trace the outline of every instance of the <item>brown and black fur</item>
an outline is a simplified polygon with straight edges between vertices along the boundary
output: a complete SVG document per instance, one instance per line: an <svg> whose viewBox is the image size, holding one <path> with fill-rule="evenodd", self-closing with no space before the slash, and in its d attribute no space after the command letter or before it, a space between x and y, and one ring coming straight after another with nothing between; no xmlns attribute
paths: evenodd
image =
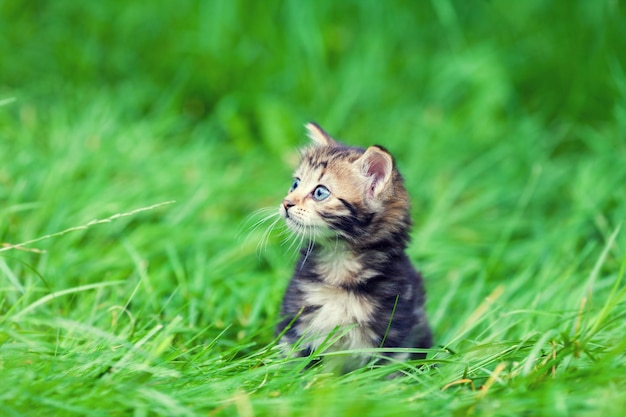
<svg viewBox="0 0 626 417"><path fill-rule="evenodd" d="M278 334L285 332L281 341L288 347L299 346L298 354L303 356L313 353L330 333L338 336L333 346L334 350L380 348L427 348L431 346L431 333L424 310L425 292L420 274L413 267L405 252L409 239L410 220L408 196L401 177L390 154L378 145L366 149L344 146L333 139L317 125L310 123L307 127L314 145L303 151L300 165L294 174L297 180L280 207L280 213L294 233L303 235L302 253L283 299L281 310L282 320L277 329ZM319 185L331 192L320 202L314 196ZM358 355L349 367L362 365L369 359L369 355ZM388 355L402 360L410 355L392 353Z"/></svg>

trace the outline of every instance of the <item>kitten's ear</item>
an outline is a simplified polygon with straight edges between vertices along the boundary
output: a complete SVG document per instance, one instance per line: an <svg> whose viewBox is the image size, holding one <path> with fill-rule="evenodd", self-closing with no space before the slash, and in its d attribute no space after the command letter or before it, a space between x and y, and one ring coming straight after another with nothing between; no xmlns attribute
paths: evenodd
<svg viewBox="0 0 626 417"><path fill-rule="evenodd" d="M332 146L337 144L320 126L312 122L305 125L306 129L307 129L309 138L318 146Z"/></svg>
<svg viewBox="0 0 626 417"><path fill-rule="evenodd" d="M358 160L361 166L361 171L367 179L366 185L367 187L367 195L371 198L377 197L383 189L385 189L391 179L393 168L393 160L390 154L386 152L383 148L376 146L370 146Z"/></svg>

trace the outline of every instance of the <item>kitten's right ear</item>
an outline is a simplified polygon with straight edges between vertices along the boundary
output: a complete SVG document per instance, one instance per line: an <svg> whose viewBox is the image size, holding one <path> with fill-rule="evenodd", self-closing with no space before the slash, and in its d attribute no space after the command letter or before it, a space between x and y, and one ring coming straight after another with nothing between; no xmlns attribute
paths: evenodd
<svg viewBox="0 0 626 417"><path fill-rule="evenodd" d="M316 145L321 146L332 146L336 145L336 143L329 134L326 133L320 126L315 123L311 122L306 124L305 126L308 132L308 136Z"/></svg>

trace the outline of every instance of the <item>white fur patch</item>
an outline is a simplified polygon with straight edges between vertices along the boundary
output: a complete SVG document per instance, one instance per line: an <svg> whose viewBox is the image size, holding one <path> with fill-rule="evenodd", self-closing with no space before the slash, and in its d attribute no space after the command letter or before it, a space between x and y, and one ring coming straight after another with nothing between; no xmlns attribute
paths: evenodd
<svg viewBox="0 0 626 417"><path fill-rule="evenodd" d="M375 347L372 342L374 335L368 327L362 325L370 319L375 309L374 303L364 297L333 286L309 283L301 286L305 294L306 304L322 306L310 315L306 321L306 330L302 329L311 337L309 341L315 349L327 338L330 333L339 327L339 334L344 334L335 345L335 349L358 349Z"/></svg>
<svg viewBox="0 0 626 417"><path fill-rule="evenodd" d="M333 286L338 286L357 282L368 277L360 277L359 274L362 269L361 263L359 259L360 256L346 250L345 244L337 242L334 246L330 242L322 249L318 256L318 261L316 271L325 282Z"/></svg>

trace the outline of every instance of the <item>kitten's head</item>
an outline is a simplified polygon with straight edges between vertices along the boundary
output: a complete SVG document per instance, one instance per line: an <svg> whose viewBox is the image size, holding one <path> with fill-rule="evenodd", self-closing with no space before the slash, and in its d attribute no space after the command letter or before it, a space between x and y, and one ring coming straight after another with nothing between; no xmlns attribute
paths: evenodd
<svg viewBox="0 0 626 417"><path fill-rule="evenodd" d="M354 245L371 245L386 240L392 240L403 247L408 237L408 230L410 223L408 212L408 198L402 179L395 166L392 156L381 146L372 146L366 149L346 146L337 142L318 126L311 123L306 126L313 144L303 150L300 164L294 174L294 180L288 193L279 208L279 212L293 232L304 235L312 235L322 239L329 238L334 241L338 238Z"/></svg>

